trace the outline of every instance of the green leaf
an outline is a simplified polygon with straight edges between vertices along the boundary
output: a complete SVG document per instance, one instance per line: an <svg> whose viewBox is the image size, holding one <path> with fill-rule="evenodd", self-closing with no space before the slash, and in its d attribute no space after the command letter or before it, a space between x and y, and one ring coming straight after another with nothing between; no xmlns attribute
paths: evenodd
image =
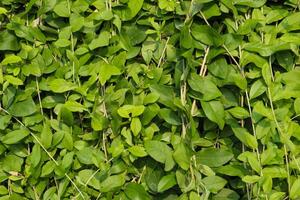
<svg viewBox="0 0 300 200"><path fill-rule="evenodd" d="M223 165L228 162L233 158L233 154L228 150L223 149L207 148L196 153L196 155L197 163L198 163L209 166L210 167L218 167Z"/></svg>
<svg viewBox="0 0 300 200"><path fill-rule="evenodd" d="M300 197L299 190L300 192L300 179L298 179L300 178L296 179L292 185L290 193L290 198L292 199L296 199Z"/></svg>
<svg viewBox="0 0 300 200"><path fill-rule="evenodd" d="M171 188L177 184L176 177L174 173L171 173L171 174L164 176L161 178L158 184L158 189L157 187L158 192L163 192Z"/></svg>
<svg viewBox="0 0 300 200"><path fill-rule="evenodd" d="M221 36L216 30L211 27L207 25L199 25L194 23L191 28L192 34L194 38L204 44L212 46L221 46L224 42L223 38Z"/></svg>
<svg viewBox="0 0 300 200"><path fill-rule="evenodd" d="M72 84L74 83L69 82L64 79L55 79L51 81L50 80L49 87L53 92L58 93L62 93L72 90L76 88L76 85Z"/></svg>
<svg viewBox="0 0 300 200"><path fill-rule="evenodd" d="M125 174L121 174L117 175L114 175L110 176L100 183L100 191L103 192L107 192L115 190L119 188L124 185L125 181Z"/></svg>
<svg viewBox="0 0 300 200"><path fill-rule="evenodd" d="M248 0L235 0L233 3L233 4L247 6L247 7L251 7L256 8L261 7L265 4L267 0L254 0L256 1Z"/></svg>
<svg viewBox="0 0 300 200"><path fill-rule="evenodd" d="M13 55L8 55L10 56L6 56L1 63L3 65L12 64L17 63L22 61L22 60L19 56Z"/></svg>
<svg viewBox="0 0 300 200"><path fill-rule="evenodd" d="M41 150L40 145L36 144L35 144L32 150L32 152L30 158L30 162L34 168L38 165L41 159Z"/></svg>
<svg viewBox="0 0 300 200"><path fill-rule="evenodd" d="M133 117L130 124L130 128L134 136L137 136L140 132L142 129L142 125L140 119L138 117L134 117L134 119Z"/></svg>
<svg viewBox="0 0 300 200"><path fill-rule="evenodd" d="M240 119L244 119L250 117L250 115L248 111L244 108L240 107L235 107L228 110L228 112L233 116L236 118Z"/></svg>
<svg viewBox="0 0 300 200"><path fill-rule="evenodd" d="M70 17L70 24L72 32L76 32L80 30L83 27L84 23L84 17L81 16L81 15L74 13L72 13Z"/></svg>
<svg viewBox="0 0 300 200"><path fill-rule="evenodd" d="M135 183L129 183L126 187L126 189L124 191L126 196L131 200L142 200L140 199L147 200L151 200L151 199L148 193L147 193L142 185Z"/></svg>
<svg viewBox="0 0 300 200"><path fill-rule="evenodd" d="M280 20L286 17L289 13L287 10L283 9L278 9L274 10L271 10L266 16L266 23L269 24Z"/></svg>
<svg viewBox="0 0 300 200"><path fill-rule="evenodd" d="M13 85L23 85L23 81L20 79L10 75L5 75L4 78L6 81Z"/></svg>
<svg viewBox="0 0 300 200"><path fill-rule="evenodd" d="M228 182L224 179L218 176L208 176L210 177L206 177L202 179L202 181L205 186L207 190L213 193L216 193L224 187L227 183Z"/></svg>
<svg viewBox="0 0 300 200"><path fill-rule="evenodd" d="M242 178L243 182L251 184L258 182L261 178L260 176L255 175L249 176L251 175L248 175Z"/></svg>
<svg viewBox="0 0 300 200"><path fill-rule="evenodd" d="M182 142L180 142L176 147L174 153L173 152L173 157L175 161L182 169L187 170L188 170L190 166L190 162L192 154L191 150Z"/></svg>
<svg viewBox="0 0 300 200"><path fill-rule="evenodd" d="M165 165L165 170L167 171L172 169L175 163L172 156L173 153L172 150L167 144L163 142L157 141L151 140L153 141L146 141L145 144L145 148L147 152L152 158L161 163L164 163Z"/></svg>
<svg viewBox="0 0 300 200"><path fill-rule="evenodd" d="M9 115L3 115L5 116L0 115L0 130L5 130L7 126L8 126L11 121L11 116Z"/></svg>
<svg viewBox="0 0 300 200"><path fill-rule="evenodd" d="M230 128L232 128L234 134L242 143L251 148L255 149L259 146L258 145L256 138L248 132L246 128L240 127L238 126L240 125L234 125Z"/></svg>
<svg viewBox="0 0 300 200"><path fill-rule="evenodd" d="M37 111L36 106L32 98L27 98L26 100L17 102L12 104L9 108L8 111L14 116L19 117L23 117L31 115Z"/></svg>
<svg viewBox="0 0 300 200"><path fill-rule="evenodd" d="M122 21L126 21L130 20L136 16L141 9L143 5L144 1L142 0L128 0L127 6L124 8L116 10L116 13L119 15L122 20Z"/></svg>
<svg viewBox="0 0 300 200"><path fill-rule="evenodd" d="M20 45L16 36L9 31L5 30L1 32L0 33L0 51L10 50L12 51L16 51L20 49Z"/></svg>
<svg viewBox="0 0 300 200"><path fill-rule="evenodd" d="M147 156L147 154L144 147L135 145L135 146L130 147L128 150L129 152L135 156L139 157L143 157Z"/></svg>
<svg viewBox="0 0 300 200"><path fill-rule="evenodd" d="M93 187L94 188L98 190L100 189L100 181L98 180L97 179L95 175L95 171L93 170L88 169L84 169L84 170L79 171L78 176L79 181L83 183L84 184L86 184Z"/></svg>
<svg viewBox="0 0 300 200"><path fill-rule="evenodd" d="M122 106L122 107L117 110L119 111L117 111L120 116L124 118L136 117L140 115L144 112L145 107L142 105L137 106L133 105L126 105Z"/></svg>
<svg viewBox="0 0 300 200"><path fill-rule="evenodd" d="M67 0L60 0L55 6L53 10L58 16L63 17L69 17L70 15L70 10L69 12L70 4Z"/></svg>
<svg viewBox="0 0 300 200"><path fill-rule="evenodd" d="M285 33L291 31L299 30L300 28L300 23L299 25L298 20L300 16L300 12L296 12L294 13L293 13L288 16L281 21L278 26L278 30L279 32L283 32Z"/></svg>
<svg viewBox="0 0 300 200"><path fill-rule="evenodd" d="M9 154L4 157L1 158L2 165L1 167L4 171L9 172L21 172L22 166L24 162L24 160L18 156ZM2 178L3 180L3 177Z"/></svg>
<svg viewBox="0 0 300 200"><path fill-rule="evenodd" d="M158 4L159 8L167 11L174 11L174 10L176 6L176 1L174 0L158 0Z"/></svg>
<svg viewBox="0 0 300 200"><path fill-rule="evenodd" d="M220 129L223 129L225 122L224 118L225 118L224 108L221 102L219 101L208 101L210 102L201 101L201 105L205 114L208 118L209 119L214 122L217 123Z"/></svg>
<svg viewBox="0 0 300 200"><path fill-rule="evenodd" d="M209 101L215 99L220 96L222 95L220 91L212 81L205 77L204 78L194 73L192 73L190 79L188 79L188 83L192 89L203 94L203 98L201 98L205 101Z"/></svg>
<svg viewBox="0 0 300 200"><path fill-rule="evenodd" d="M253 83L250 89L249 95L250 99L253 99L261 95L266 91L266 87L264 83L261 79L259 79Z"/></svg>
<svg viewBox="0 0 300 200"><path fill-rule="evenodd" d="M172 125L179 125L181 124L181 120L176 113L169 109L164 108L159 111L159 116L168 123Z"/></svg>
<svg viewBox="0 0 300 200"><path fill-rule="evenodd" d="M89 45L89 49L92 50L96 49L97 48L107 46L109 45L110 37L110 33L107 31L102 31L97 38L93 39L91 43Z"/></svg>
<svg viewBox="0 0 300 200"><path fill-rule="evenodd" d="M239 194L232 190L225 188L223 188L219 193L213 196L212 200L239 200L240 198Z"/></svg>
<svg viewBox="0 0 300 200"><path fill-rule="evenodd" d="M121 74L120 70L116 66L109 64L105 63L105 64L100 65L99 76L100 82L103 86L113 75L119 75Z"/></svg>
<svg viewBox="0 0 300 200"><path fill-rule="evenodd" d="M31 133L26 129L22 129L18 130L12 131L8 133L2 137L1 138L2 143L7 144L13 144L17 143L28 136Z"/></svg>
<svg viewBox="0 0 300 200"><path fill-rule="evenodd" d="M45 165L44 164L42 168L41 175L39 176L44 177L49 176L54 170L56 166L54 162L52 161L47 161Z"/></svg>

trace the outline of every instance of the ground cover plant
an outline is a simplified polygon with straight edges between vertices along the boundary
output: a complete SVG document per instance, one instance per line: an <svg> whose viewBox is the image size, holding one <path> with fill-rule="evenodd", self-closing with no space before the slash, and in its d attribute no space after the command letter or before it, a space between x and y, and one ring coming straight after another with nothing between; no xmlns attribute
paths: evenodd
<svg viewBox="0 0 300 200"><path fill-rule="evenodd" d="M207 199L214 200L265 199L269 200L300 199L300 80L299 59L300 31L300 6L297 0L141 0L0 0L0 95L1 99L0 122L0 200L38 199L45 200L67 199L136 200L192 200Z"/></svg>

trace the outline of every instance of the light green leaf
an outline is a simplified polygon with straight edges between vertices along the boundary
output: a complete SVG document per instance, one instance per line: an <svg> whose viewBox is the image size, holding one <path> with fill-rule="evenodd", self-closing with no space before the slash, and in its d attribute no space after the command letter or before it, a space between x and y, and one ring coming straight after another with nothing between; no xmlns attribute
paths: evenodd
<svg viewBox="0 0 300 200"><path fill-rule="evenodd" d="M134 117L133 119L132 117L132 120L130 124L130 128L134 136L137 136L140 132L142 128L142 125L140 119L138 117Z"/></svg>
<svg viewBox="0 0 300 200"><path fill-rule="evenodd" d="M9 108L8 111L14 116L19 117L23 117L28 116L36 112L37 110L36 105L32 99L33 98L27 98L26 100L17 102L12 104Z"/></svg>
<svg viewBox="0 0 300 200"><path fill-rule="evenodd" d="M17 143L28 136L31 133L26 129L22 129L18 130L12 131L8 133L2 137L1 138L1 142L5 144L13 144Z"/></svg>
<svg viewBox="0 0 300 200"><path fill-rule="evenodd" d="M121 174L117 175L114 175L110 176L100 183L100 191L103 192L107 192L112 191L119 188L124 185L125 181L125 174Z"/></svg>
<svg viewBox="0 0 300 200"><path fill-rule="evenodd" d="M209 119L214 122L217 123L220 129L223 129L225 122L224 118L225 118L224 108L221 102L219 101L208 101L210 102L201 101L201 105L205 114L208 118Z"/></svg>
<svg viewBox="0 0 300 200"><path fill-rule="evenodd" d="M238 126L240 125L234 125L231 127L235 136L244 144L251 148L255 149L259 146L258 145L256 138L248 132L246 128L240 127Z"/></svg>
<svg viewBox="0 0 300 200"><path fill-rule="evenodd" d="M22 61L21 57L14 55L9 55L5 57L1 63L3 65L12 64L17 63Z"/></svg>
<svg viewBox="0 0 300 200"><path fill-rule="evenodd" d="M176 177L174 173L172 173L170 174L165 176L161 178L158 184L158 189L157 187L158 192L163 192L171 188L177 184Z"/></svg>
<svg viewBox="0 0 300 200"><path fill-rule="evenodd" d="M76 88L76 85L70 82L65 80L66 79L56 79L52 80L49 84L49 87L53 92L58 93L62 93L72 90Z"/></svg>
<svg viewBox="0 0 300 200"><path fill-rule="evenodd" d="M212 46L219 46L223 44L224 42L223 38L221 36L216 30L211 27L207 25L199 25L194 23L191 28L192 34L195 39L203 43L204 44Z"/></svg>
<svg viewBox="0 0 300 200"><path fill-rule="evenodd" d="M224 187L227 183L228 182L224 179L218 176L208 176L210 177L206 177L202 179L202 181L206 188L207 189L211 192L214 193L216 193Z"/></svg>
<svg viewBox="0 0 300 200"><path fill-rule="evenodd" d="M196 155L197 163L198 163L209 166L210 167L218 167L223 165L228 162L233 158L233 154L229 151L224 149L206 148L207 149L202 149L202 150L196 153Z"/></svg>

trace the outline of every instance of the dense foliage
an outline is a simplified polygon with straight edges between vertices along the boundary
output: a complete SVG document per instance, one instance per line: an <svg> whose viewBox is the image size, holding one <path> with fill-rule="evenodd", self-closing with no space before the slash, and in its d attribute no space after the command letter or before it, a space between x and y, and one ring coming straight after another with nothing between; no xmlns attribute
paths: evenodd
<svg viewBox="0 0 300 200"><path fill-rule="evenodd" d="M300 72L299 67L300 23L299 0L278 1L272 0L55 0L0 0L0 90L1 103L0 120L0 200L37 199L50 200L54 199L149 200L191 200L206 199L217 200L260 199L276 200L300 198Z"/></svg>

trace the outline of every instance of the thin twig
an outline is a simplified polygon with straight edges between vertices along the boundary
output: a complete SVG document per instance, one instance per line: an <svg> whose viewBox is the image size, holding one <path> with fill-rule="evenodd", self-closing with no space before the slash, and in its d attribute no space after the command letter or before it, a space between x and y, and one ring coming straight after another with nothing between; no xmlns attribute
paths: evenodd
<svg viewBox="0 0 300 200"><path fill-rule="evenodd" d="M158 63L157 68L159 68L162 62L166 49L170 38L168 37L165 45L163 51L161 55Z"/></svg>

